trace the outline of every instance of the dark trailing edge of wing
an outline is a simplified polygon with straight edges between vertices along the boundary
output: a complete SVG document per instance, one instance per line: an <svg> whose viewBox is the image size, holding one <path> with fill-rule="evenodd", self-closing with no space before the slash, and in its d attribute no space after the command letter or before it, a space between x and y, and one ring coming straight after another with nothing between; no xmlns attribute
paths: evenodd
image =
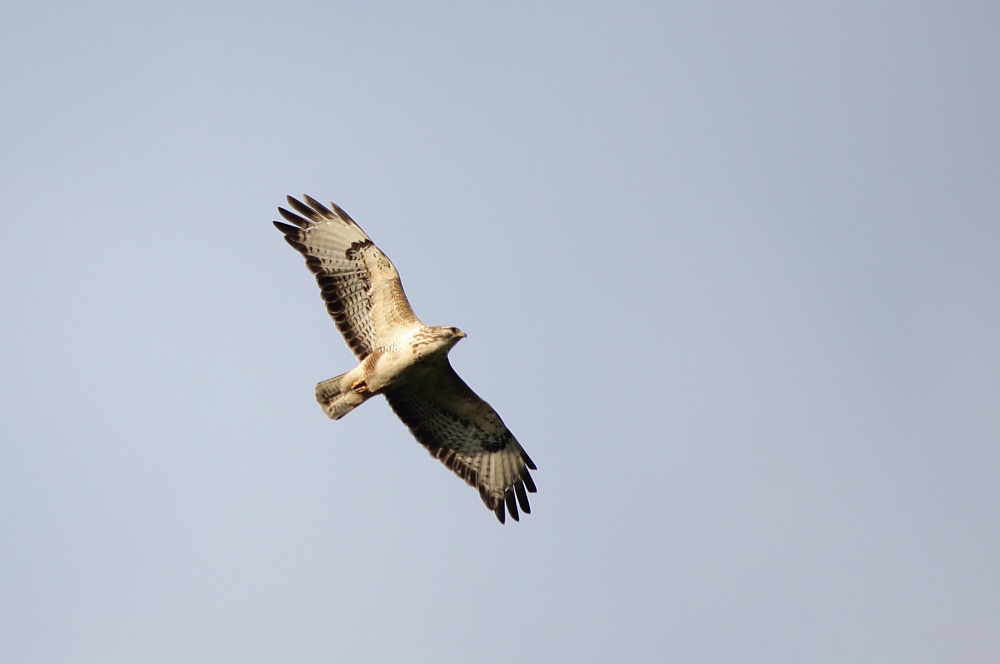
<svg viewBox="0 0 1000 664"><path fill-rule="evenodd" d="M315 276L328 312L350 348L359 358L371 351L359 338L348 322L345 313L346 306L337 283L338 277L334 275L324 274L319 258L310 255L306 245L303 240L315 224L336 219L336 215L327 208L309 196L303 196L313 208L308 206L288 195L288 204L303 216L281 207L278 208L279 214L291 224L276 221L272 223L282 233L286 242L304 257L307 267ZM339 206L332 204L345 223L357 225ZM362 275L353 275L357 278L363 278Z"/></svg>
<svg viewBox="0 0 1000 664"><path fill-rule="evenodd" d="M485 505L492 510L501 524L505 523L507 511L511 517L515 522L519 521L519 510L525 514L531 514L531 509L527 494L537 492L534 483L527 469L524 469L520 479L511 486L506 488L502 498L495 500L495 504L483 491L479 492ZM457 474L461 475L456 469L452 468Z"/></svg>
<svg viewBox="0 0 1000 664"><path fill-rule="evenodd" d="M291 196L286 197L289 206L296 211L298 215L283 208L279 207L279 213L287 220L303 228L307 227L309 222L318 223L325 219L332 219L337 216L349 224L357 225L353 218L338 205L331 202L333 211L309 195L304 195L305 204Z"/></svg>
<svg viewBox="0 0 1000 664"><path fill-rule="evenodd" d="M431 455L439 460L469 485L479 490L480 496L487 508L493 511L500 523L504 524L508 510L513 521L519 521L520 512L530 515L531 509L527 494L537 491L529 470L536 470L536 466L522 448L519 456L525 465L516 481L510 486L505 488L503 496L499 498L490 495L483 486L479 486L479 475L473 467L461 463L455 450L440 440L433 433L420 425L420 419L410 412L404 400L387 390L384 395L393 411L410 430L415 439L428 450Z"/></svg>
<svg viewBox="0 0 1000 664"><path fill-rule="evenodd" d="M524 450L520 448L520 460L524 465L511 485L504 488L502 496L491 495L479 483L479 474L473 466L461 463L456 451L436 435L420 425L420 418L409 411L405 401L393 398L392 392L384 392L389 404L419 442L436 458L472 487L477 488L484 503L495 515L500 523L504 525L507 511L514 521L519 521L520 513L531 514L527 493L536 493L536 487L528 469L536 471L536 466ZM360 357L364 356L365 346L350 328L345 317L345 304L340 295L336 275L324 274L318 258L310 256L303 240L313 225L339 217L342 221L357 227L357 223L337 204L331 203L333 211L309 196L303 195L304 203L288 195L287 202L294 212L282 207L277 208L281 216L287 223L274 220L274 226L283 234L285 241L305 257L308 268L316 277L329 312L351 349ZM506 449L508 440L504 439L490 442L485 451L494 452ZM506 437L514 438L507 430ZM356 251L358 247L352 245L351 249Z"/></svg>

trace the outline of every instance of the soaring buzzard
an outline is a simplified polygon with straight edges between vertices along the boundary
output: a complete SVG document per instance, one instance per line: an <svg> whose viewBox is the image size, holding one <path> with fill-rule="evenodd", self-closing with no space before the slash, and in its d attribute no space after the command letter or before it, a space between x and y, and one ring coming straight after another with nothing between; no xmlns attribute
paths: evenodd
<svg viewBox="0 0 1000 664"><path fill-rule="evenodd" d="M526 492L537 491L529 471L537 468L493 408L468 387L449 364L448 351L467 334L454 327L427 327L413 313L392 262L345 211L331 202L332 211L307 195L304 203L289 196L286 201L295 212L278 207L281 216L293 225L274 221L288 243L304 255L308 268L315 274L328 310L360 364L351 371L317 384L315 395L328 417L339 419L375 394L383 394L394 411L427 450L479 492L483 501L501 523L505 523L505 507L515 521L519 520L518 505L523 513L531 513Z"/></svg>

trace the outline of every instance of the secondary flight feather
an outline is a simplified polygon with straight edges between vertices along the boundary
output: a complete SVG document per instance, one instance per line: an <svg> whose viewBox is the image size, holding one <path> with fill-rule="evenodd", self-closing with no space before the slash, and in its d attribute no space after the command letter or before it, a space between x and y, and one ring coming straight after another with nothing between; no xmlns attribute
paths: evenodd
<svg viewBox="0 0 1000 664"><path fill-rule="evenodd" d="M307 195L302 202L290 196L286 198L291 209L277 208L287 223L274 221L288 243L305 257L307 267L315 275L329 313L359 362L358 367L316 385L316 399L329 417L339 419L376 394L382 394L416 439L456 474L477 490L486 506L504 523L506 511L517 522L520 512L531 513L527 494L537 491L529 471L537 468L493 408L470 389L449 364L448 353L466 334L456 327L426 326L415 315L405 295L396 267L354 220L335 203L328 208Z"/></svg>

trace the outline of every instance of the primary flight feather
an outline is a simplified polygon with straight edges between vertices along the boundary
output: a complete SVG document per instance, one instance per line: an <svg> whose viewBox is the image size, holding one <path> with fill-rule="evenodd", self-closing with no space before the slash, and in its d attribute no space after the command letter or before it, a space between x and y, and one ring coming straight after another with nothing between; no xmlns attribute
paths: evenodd
<svg viewBox="0 0 1000 664"><path fill-rule="evenodd" d="M537 491L528 469L535 470L534 464L493 408L472 391L451 367L447 352L467 334L454 327L428 327L412 311L394 265L349 215L334 203L328 208L307 195L304 203L290 196L286 198L293 211L278 207L279 213L288 223L274 222L289 244L304 256L319 285L328 311L347 343L360 362L355 369L316 385L316 399L329 417L339 419L376 394L383 394L400 419L407 425L416 439L456 474L478 490L483 502L503 524L507 510L516 522L520 512L531 513L527 494Z"/></svg>

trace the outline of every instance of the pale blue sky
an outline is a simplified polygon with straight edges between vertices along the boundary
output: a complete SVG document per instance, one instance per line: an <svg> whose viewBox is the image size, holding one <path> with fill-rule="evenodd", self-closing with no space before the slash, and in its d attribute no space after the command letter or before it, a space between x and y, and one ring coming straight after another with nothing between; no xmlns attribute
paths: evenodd
<svg viewBox="0 0 1000 664"><path fill-rule="evenodd" d="M8 3L0 10L3 105L0 181L8 233L0 249L2 386L0 392L0 657L4 662L887 662L1000 661L1000 10L995 2L631 3L173 3ZM313 383L350 369L354 360L326 315L312 277L270 224L286 193L342 204L394 260L420 318L469 332L451 356L462 377L496 407L538 465L532 515L501 527L468 488L427 455L380 398L332 423L312 400Z"/></svg>

